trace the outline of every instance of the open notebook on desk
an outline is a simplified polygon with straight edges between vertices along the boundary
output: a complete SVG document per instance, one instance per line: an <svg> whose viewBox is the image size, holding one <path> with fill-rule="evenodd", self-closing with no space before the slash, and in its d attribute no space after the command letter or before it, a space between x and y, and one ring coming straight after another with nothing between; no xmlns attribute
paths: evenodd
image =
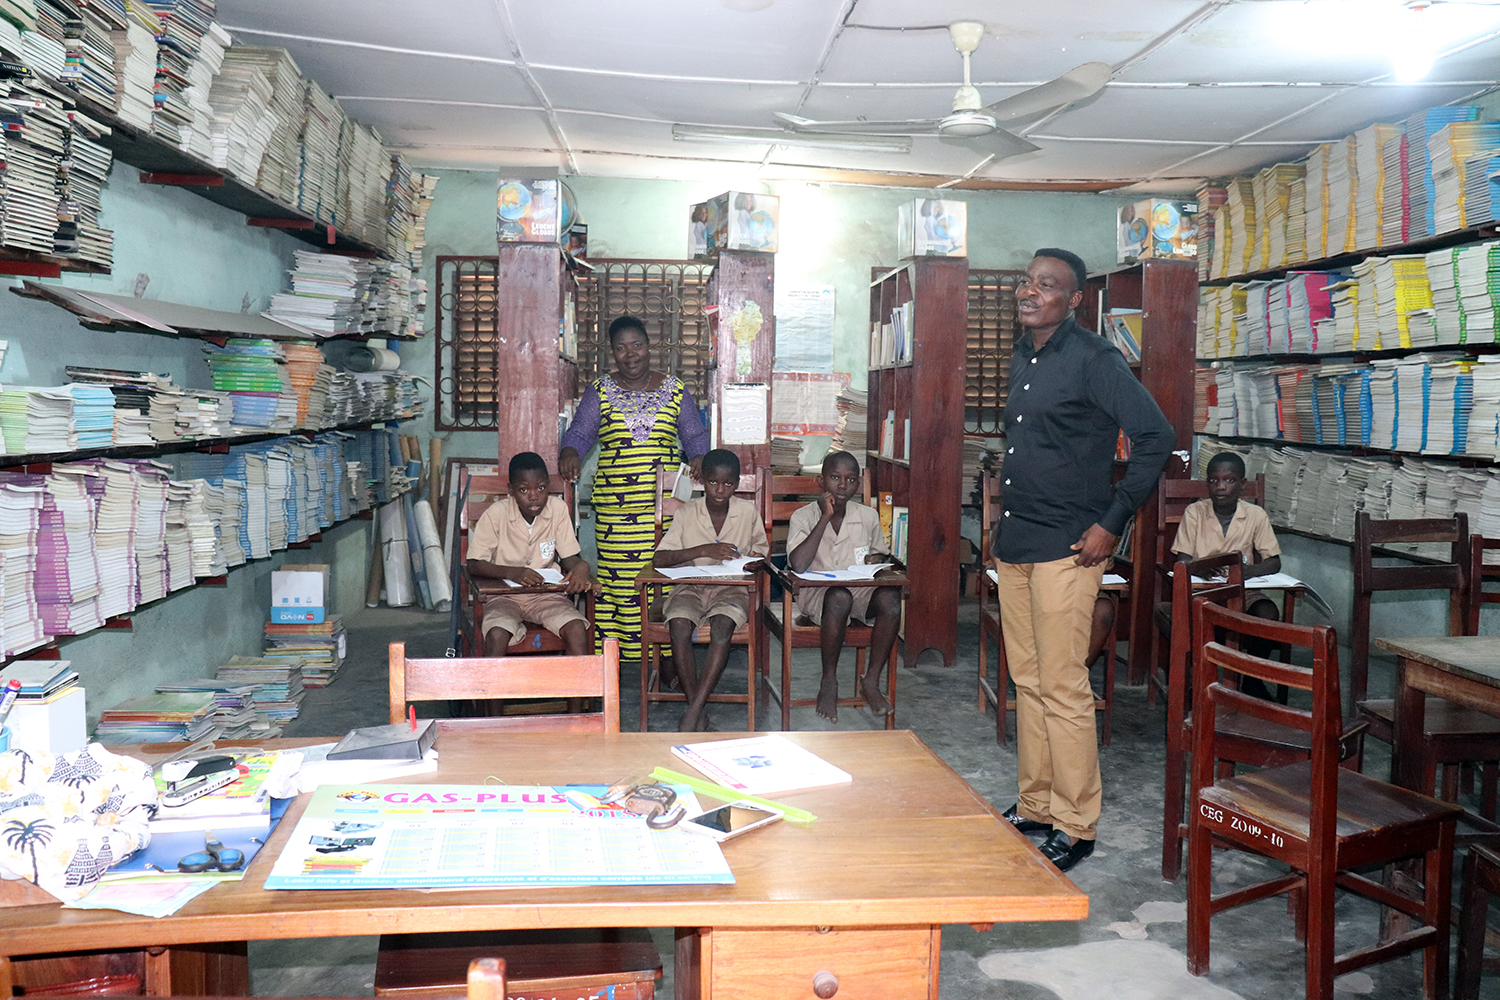
<svg viewBox="0 0 1500 1000"><path fill-rule="evenodd" d="M795 576L810 580L869 580L874 578L879 571L893 567L894 563L877 563L873 564L862 564L839 570L819 571L808 570L800 572L793 571Z"/></svg>
<svg viewBox="0 0 1500 1000"><path fill-rule="evenodd" d="M750 564L761 561L761 556L738 558L701 566L684 566L656 569L661 575L678 580L700 578L729 577L743 576Z"/></svg>

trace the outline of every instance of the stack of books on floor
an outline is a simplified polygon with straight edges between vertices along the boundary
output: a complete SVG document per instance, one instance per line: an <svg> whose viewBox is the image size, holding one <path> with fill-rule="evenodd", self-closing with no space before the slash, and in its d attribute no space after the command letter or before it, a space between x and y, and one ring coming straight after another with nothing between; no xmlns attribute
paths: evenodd
<svg viewBox="0 0 1500 1000"><path fill-rule="evenodd" d="M256 685L253 703L255 710L266 717L268 726L267 735L276 735L286 723L296 718L305 693L300 660L291 658L263 658L234 655L216 673L217 680L236 685Z"/></svg>
<svg viewBox="0 0 1500 1000"><path fill-rule="evenodd" d="M254 700L257 689L254 684L235 684L215 679L190 679L156 685L157 694L207 694L215 700L215 710L212 718L216 731L214 739L236 739L265 734L270 726L266 718L254 709Z"/></svg>
<svg viewBox="0 0 1500 1000"><path fill-rule="evenodd" d="M346 651L346 633L339 616L330 616L321 624L303 624L266 622L264 659L279 661L294 660L300 662L303 688L319 688L327 686L343 662Z"/></svg>
<svg viewBox="0 0 1500 1000"><path fill-rule="evenodd" d="M170 742L192 742L212 736L216 730L214 719L217 706L216 698L208 692L186 692L182 693L141 695L129 699L103 712L94 732L94 739L105 745Z"/></svg>

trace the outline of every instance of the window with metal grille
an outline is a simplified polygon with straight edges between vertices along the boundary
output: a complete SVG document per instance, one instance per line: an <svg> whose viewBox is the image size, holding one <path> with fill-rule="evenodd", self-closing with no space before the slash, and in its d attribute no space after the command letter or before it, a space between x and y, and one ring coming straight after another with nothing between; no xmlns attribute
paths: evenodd
<svg viewBox="0 0 1500 1000"><path fill-rule="evenodd" d="M681 378L695 398L705 399L712 356L707 306L713 264L701 261L596 259L588 261L593 270L577 273L576 321L578 337L579 391L612 366L607 334L609 322L628 313L643 320L651 340L653 367ZM436 377L439 399L435 420L436 430L497 429L496 399L497 331L496 308L498 257L442 256L437 258L438 297L436 310Z"/></svg>
<svg viewBox="0 0 1500 1000"><path fill-rule="evenodd" d="M697 400L705 399L709 372L712 366L711 334L706 307L710 302L709 284L713 269L710 262L660 259L642 260L600 258L587 261L593 270L578 274L579 379L581 389L613 367L607 334L608 326L618 316L630 314L642 320L650 337L653 368L678 376Z"/></svg>
<svg viewBox="0 0 1500 1000"><path fill-rule="evenodd" d="M1015 340L1019 333L1015 292L1023 271L970 269L969 274L965 395L966 433L983 435L1003 434L1002 412L1007 398L1009 369Z"/></svg>

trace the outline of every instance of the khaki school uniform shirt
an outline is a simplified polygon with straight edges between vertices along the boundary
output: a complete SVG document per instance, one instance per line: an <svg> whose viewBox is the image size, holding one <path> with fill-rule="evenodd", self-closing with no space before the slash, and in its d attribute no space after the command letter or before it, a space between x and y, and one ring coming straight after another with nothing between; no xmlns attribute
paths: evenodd
<svg viewBox="0 0 1500 1000"><path fill-rule="evenodd" d="M845 569L864 561L864 556L871 553L887 554L889 550L883 537L878 513L872 508L851 500L847 504L842 527L836 535L831 523L825 528L814 557L807 567L809 571L825 571ZM789 520L786 550L790 554L810 535L821 517L819 504L815 502L795 510Z"/></svg>
<svg viewBox="0 0 1500 1000"><path fill-rule="evenodd" d="M487 509L470 531L468 558L503 566L520 566L535 569L546 568L567 557L577 555L581 552L566 505L560 497L550 495L546 504L529 525L513 499L507 496Z"/></svg>
<svg viewBox="0 0 1500 1000"><path fill-rule="evenodd" d="M1243 500L1239 501L1226 533L1216 516L1210 498L1193 502L1186 508L1172 548L1173 553L1183 554L1192 560L1238 551L1246 562L1259 562L1280 554L1280 547L1266 513L1263 508Z"/></svg>
<svg viewBox="0 0 1500 1000"><path fill-rule="evenodd" d="M718 541L734 545L739 549L741 557L764 557L769 554L769 545L764 526L753 503L740 498L731 498L722 529L716 533L704 498L698 497L686 503L677 512L657 548L661 551L674 551L688 549ZM690 565L709 565L720 561L707 556L693 559Z"/></svg>

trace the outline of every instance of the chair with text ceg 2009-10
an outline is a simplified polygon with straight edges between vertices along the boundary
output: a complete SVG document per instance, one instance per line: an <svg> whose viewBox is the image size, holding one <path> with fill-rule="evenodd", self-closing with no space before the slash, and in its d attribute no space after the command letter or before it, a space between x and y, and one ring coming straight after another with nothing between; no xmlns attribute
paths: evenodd
<svg viewBox="0 0 1500 1000"><path fill-rule="evenodd" d="M508 987L512 994L526 996L545 989L584 996L612 987L615 1000L650 1000L662 970L661 957L644 928L596 929L381 935L373 990L377 996L399 998L463 997L467 964L476 957L503 953L509 966ZM402 642L390 644L391 722L403 721L408 702L500 698L601 698L603 711L595 714L463 718L438 720L439 729L619 733L618 641L606 639L603 654L578 657L546 656L464 659L408 659Z"/></svg>
<svg viewBox="0 0 1500 1000"><path fill-rule="evenodd" d="M1447 990L1453 838L1460 807L1338 766L1343 727L1335 630L1327 626L1298 626L1236 613L1200 599L1194 601L1195 632L1200 642L1195 660L1193 750L1189 829L1187 950L1189 971L1197 976L1209 973L1211 915L1277 894L1293 892L1296 936L1306 947L1306 996L1311 1000L1332 1000L1334 978L1364 966L1422 950L1425 998L1433 1000ZM1217 720L1229 711L1309 732L1311 759L1228 777L1216 776L1220 735ZM1340 956L1334 953L1336 890L1353 891L1426 924L1384 941ZM1279 862L1268 880L1213 895L1212 866L1217 847L1241 850ZM1425 863L1420 899L1386 886L1357 871L1407 858L1419 858ZM1249 696L1228 679L1231 672L1311 693L1310 711ZM1239 650L1251 638L1312 651L1311 668L1265 659Z"/></svg>

